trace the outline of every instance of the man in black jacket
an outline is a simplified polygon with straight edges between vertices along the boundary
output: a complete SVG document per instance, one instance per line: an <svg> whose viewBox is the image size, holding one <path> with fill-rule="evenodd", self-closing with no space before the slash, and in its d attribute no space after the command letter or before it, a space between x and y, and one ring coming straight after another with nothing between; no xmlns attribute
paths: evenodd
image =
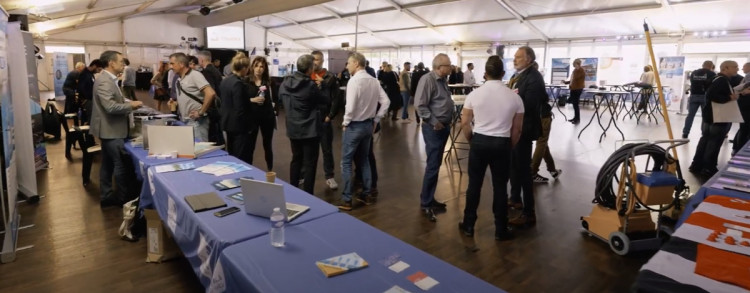
<svg viewBox="0 0 750 293"><path fill-rule="evenodd" d="M216 93L215 99L219 99L221 101L221 94L220 85L222 81L222 76L216 67L214 67L211 61L212 56L210 51L205 50L197 53L198 63L203 69L201 72L210 85ZM218 119L209 119L209 141L218 143L216 145L224 145L224 139L220 122L222 117L211 117L214 118L220 118ZM221 102L217 103L220 105Z"/></svg>
<svg viewBox="0 0 750 293"><path fill-rule="evenodd" d="M415 97L417 87L422 76L430 72L428 71L430 70L426 70L424 66L423 62L419 62L416 67L411 77L411 82L410 93L412 97ZM415 106L415 116L416 124L418 127L422 119L419 119L419 116L418 111Z"/></svg>
<svg viewBox="0 0 750 293"><path fill-rule="evenodd" d="M522 132L519 141L514 148L511 163L511 197L508 205L517 209L523 207L523 211L520 216L509 221L509 224L516 226L527 226L536 224L531 164L532 152L532 142L541 135L541 109L543 105L550 106L546 103L548 99L543 78L535 61L535 53L529 46L519 47L514 57L514 65L516 72L507 85L518 94L523 101L525 111ZM549 111L548 107L544 107L545 112Z"/></svg>
<svg viewBox="0 0 750 293"><path fill-rule="evenodd" d="M243 55L234 57L232 65L233 69L231 75L222 81L219 88L225 95L221 108L221 128L225 130L227 135L227 150L229 154L249 163L253 161L253 145L250 143L252 139L250 135L253 115L252 117L251 109L249 87L247 83L243 80L250 68L250 59Z"/></svg>
<svg viewBox="0 0 750 293"><path fill-rule="evenodd" d="M738 69L737 63L733 61L724 61L720 66L720 73L712 81L706 92L706 102L702 110L703 121L701 129L702 135L698 143L693 161L689 168L690 172L697 173L706 177L710 177L718 171L717 166L718 157L722 143L730 129L732 123L714 123L714 119L712 103L716 103L723 104L738 99L738 93L735 93L730 82L730 77L737 75Z"/></svg>
<svg viewBox="0 0 750 293"><path fill-rule="evenodd" d="M313 195L318 155L320 135L324 118L320 111L321 107L325 106L327 99L318 88L315 82L310 79L313 69L313 55L301 55L297 61L297 71L291 76L286 77L279 88L279 96L287 112L286 119L287 135L290 139L292 150L292 160L290 166L290 181L293 186L298 186L303 168L304 168L304 185L302 189Z"/></svg>
<svg viewBox="0 0 750 293"><path fill-rule="evenodd" d="M82 123L88 123L90 117L93 111L93 105L92 100L93 98L94 74L98 73L102 70L102 66L99 60L95 59L90 64L90 65L81 72L78 79L78 87L79 101L83 110L83 114L81 120Z"/></svg>
<svg viewBox="0 0 750 293"><path fill-rule="evenodd" d="M745 145L750 138L750 116L750 62L744 64L742 70L745 75L743 79L736 86L739 91L738 105L743 117L744 123L740 123L740 127L735 136L733 144L733 155Z"/></svg>
<svg viewBox="0 0 750 293"><path fill-rule="evenodd" d="M335 76L323 68L324 57L322 51L314 51L310 54L314 57L314 67L311 78L316 84L322 93L326 98L326 103L321 105L321 113L324 117L322 131L320 137L320 144L323 156L323 164L326 181L326 185L333 190L337 189L338 185L334 178L334 163L332 147L333 137L333 132L332 121L336 116L341 105L341 100L338 81Z"/></svg>
<svg viewBox="0 0 750 293"><path fill-rule="evenodd" d="M701 110L705 102L705 96L706 90L710 85L716 75L712 68L714 67L713 62L709 60L705 60L702 65L702 68L694 71L690 74L690 93L688 107L688 114L685 119L685 123L682 134L682 138L688 138L688 136L692 127L695 115L700 107Z"/></svg>

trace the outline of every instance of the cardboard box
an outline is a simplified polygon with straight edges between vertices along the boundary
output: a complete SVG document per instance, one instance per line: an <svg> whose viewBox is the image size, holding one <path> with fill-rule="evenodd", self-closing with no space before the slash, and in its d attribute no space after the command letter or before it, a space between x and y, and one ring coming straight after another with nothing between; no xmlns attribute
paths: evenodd
<svg viewBox="0 0 750 293"><path fill-rule="evenodd" d="M172 236L165 227L159 216L157 211L153 209L144 209L144 213L147 221L147 257L146 262L161 263L161 262L176 258L181 256L181 252Z"/></svg>

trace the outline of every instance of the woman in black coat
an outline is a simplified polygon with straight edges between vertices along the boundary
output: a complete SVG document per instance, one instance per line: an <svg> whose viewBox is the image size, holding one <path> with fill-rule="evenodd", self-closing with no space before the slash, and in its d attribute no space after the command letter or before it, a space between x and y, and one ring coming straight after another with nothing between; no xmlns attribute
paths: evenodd
<svg viewBox="0 0 750 293"><path fill-rule="evenodd" d="M256 57L252 62L250 68L250 73L247 77L247 82L249 85L249 94L251 105L250 142L250 152L254 154L258 133L260 131L267 167L267 171L273 171L273 156L272 141L274 130L276 127L276 113L272 99L270 79L267 60L263 57ZM248 163L252 164L252 157Z"/></svg>
<svg viewBox="0 0 750 293"><path fill-rule="evenodd" d="M222 93L221 116L221 126L227 134L227 150L229 154L238 158L251 165L253 154L251 146L254 146L254 141L251 142L250 134L251 130L251 104L248 98L250 96L248 84L242 79L247 75L250 68L250 59L240 52L232 60L231 66L233 74L223 79L220 85L220 92Z"/></svg>
<svg viewBox="0 0 750 293"><path fill-rule="evenodd" d="M378 78L379 79L384 90L388 96L390 101L389 111L390 111L392 120L397 120L398 118L397 112L401 107L403 103L401 98L400 91L397 74L392 71L392 65L387 65L384 70Z"/></svg>

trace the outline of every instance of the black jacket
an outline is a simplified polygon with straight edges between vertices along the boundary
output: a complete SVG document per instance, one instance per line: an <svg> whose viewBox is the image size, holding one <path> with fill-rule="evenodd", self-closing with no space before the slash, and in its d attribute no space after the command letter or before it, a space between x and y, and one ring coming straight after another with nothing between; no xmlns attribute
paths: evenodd
<svg viewBox="0 0 750 293"><path fill-rule="evenodd" d="M220 86L222 82L222 76L220 72L210 63L208 66L201 71L205 78L208 82L211 87L215 90L217 96L222 97L221 94Z"/></svg>
<svg viewBox="0 0 750 293"><path fill-rule="evenodd" d="M549 112L548 96L546 91L543 77L539 71L532 65L517 76L516 87L519 95L523 101L525 110L522 133L521 137L524 139L535 140L541 135L541 117L544 112Z"/></svg>
<svg viewBox="0 0 750 293"><path fill-rule="evenodd" d="M326 98L318 88L314 81L307 75L298 71L292 75L285 78L280 87L279 92L279 96L286 111L286 116L287 136L291 139L305 139L318 137L322 130L323 116L319 111L326 103Z"/></svg>
<svg viewBox="0 0 750 293"><path fill-rule="evenodd" d="M411 96L414 97L416 92L416 89L421 78L423 76L428 73L430 72L424 69L420 69L422 70L415 70L412 74L411 79L411 83L410 92Z"/></svg>
<svg viewBox="0 0 750 293"><path fill-rule="evenodd" d="M261 82L261 86L266 86L265 100L263 104L259 105L251 102L250 106L252 118L251 118L254 124L268 123L275 122L275 115L276 117L274 106L273 108L272 88L269 82ZM260 91L260 87L256 86L255 81L248 81L249 91L248 90L249 95L247 99L259 96Z"/></svg>
<svg viewBox="0 0 750 293"><path fill-rule="evenodd" d="M335 75L331 74L328 70L326 72L319 88L324 96L326 97L326 103L322 106L321 110L321 114L324 115L323 118L328 117L332 120L336 117L339 111L342 104L342 96L340 92L339 85L338 81Z"/></svg>
<svg viewBox="0 0 750 293"><path fill-rule="evenodd" d="M722 74L718 74L713 80L710 85L706 91L706 99L704 107L702 107L702 113L703 123L713 123L713 117L712 102L723 104L729 102L731 99L732 90L732 86L729 78Z"/></svg>
<svg viewBox="0 0 750 293"><path fill-rule="evenodd" d="M252 124L252 117L249 89L248 84L235 75L231 75L222 81L219 87L224 94L220 109L221 117L221 126L227 133L234 134L246 133L250 131Z"/></svg>
<svg viewBox="0 0 750 293"><path fill-rule="evenodd" d="M78 71L74 70L70 72L69 72L64 82L63 86L63 90L64 94L68 97L74 97L77 89L77 85L80 73Z"/></svg>
<svg viewBox="0 0 750 293"><path fill-rule="evenodd" d="M84 69L80 74L78 80L78 89L79 99L88 100L92 100L93 96L94 76L93 72L89 71L88 67Z"/></svg>

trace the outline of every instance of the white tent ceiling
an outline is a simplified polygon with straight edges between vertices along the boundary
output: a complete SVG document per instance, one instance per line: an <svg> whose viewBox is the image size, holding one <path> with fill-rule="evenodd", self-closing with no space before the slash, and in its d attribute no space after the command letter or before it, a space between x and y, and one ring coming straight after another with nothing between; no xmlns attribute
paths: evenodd
<svg viewBox="0 0 750 293"><path fill-rule="evenodd" d="M395 47L433 44L542 41L637 35L642 33L642 23L645 18L658 33L677 35L708 31L728 31L732 33L746 33L750 28L750 15L744 10L749 0L715 0L701 1L679 0L360 0L319 0L317 5L271 13L274 7L289 7L307 1L249 0L235 5L229 0L0 0L0 4L8 10L29 9L32 14L32 29L50 35L122 19L162 13L189 13L188 23L195 26L222 21L220 17L230 13L234 16L240 15L257 25L311 48L328 49L340 47L341 42L350 42L353 46L359 5L358 47ZM202 5L208 5L214 11L208 16L199 15L197 9ZM260 10L249 8L257 6L260 2L269 3L263 15L257 15Z"/></svg>

